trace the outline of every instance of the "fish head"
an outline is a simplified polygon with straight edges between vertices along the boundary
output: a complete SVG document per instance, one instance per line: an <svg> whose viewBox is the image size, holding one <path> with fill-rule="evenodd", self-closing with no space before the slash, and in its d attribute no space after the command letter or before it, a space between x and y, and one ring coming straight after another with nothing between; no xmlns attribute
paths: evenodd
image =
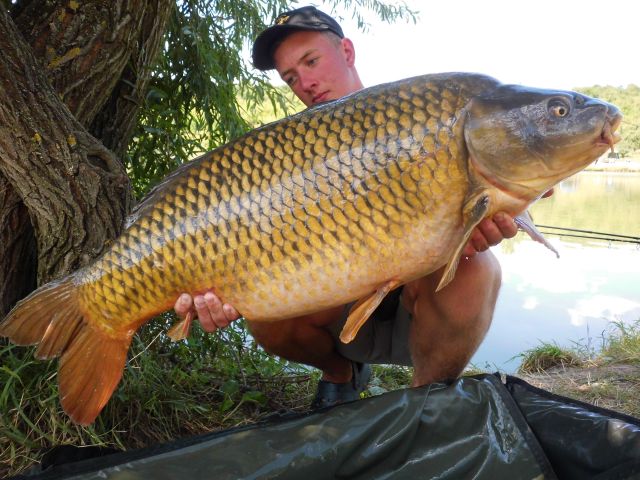
<svg viewBox="0 0 640 480"><path fill-rule="evenodd" d="M618 108L603 101L574 92L536 89L513 85L501 85L488 93L474 97L468 106L465 124L465 141L470 154L469 168L494 186L519 198L530 201L534 200L559 182L587 166L611 148L621 138L615 132L621 122L622 116Z"/></svg>

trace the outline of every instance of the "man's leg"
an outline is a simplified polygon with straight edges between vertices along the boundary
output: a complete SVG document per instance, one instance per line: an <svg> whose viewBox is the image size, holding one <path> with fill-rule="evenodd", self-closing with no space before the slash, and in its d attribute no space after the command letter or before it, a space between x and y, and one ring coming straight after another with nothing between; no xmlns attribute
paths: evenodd
<svg viewBox="0 0 640 480"><path fill-rule="evenodd" d="M439 292L434 292L442 274L442 269L430 275L407 284L404 289L402 300L405 306L413 316L409 339L410 348L414 367L413 387L456 378L460 375L485 336L491 322L501 281L501 271L498 261L489 250L468 259L462 258L452 282Z"/></svg>
<svg viewBox="0 0 640 480"><path fill-rule="evenodd" d="M269 353L274 354L286 359L315 367L323 371L322 380L337 383L345 383L350 381L352 376L352 362L338 353L335 348L335 340L325 327L339 319L343 312L344 307L340 306L332 309L305 316L274 322L247 322L250 330L257 342Z"/></svg>

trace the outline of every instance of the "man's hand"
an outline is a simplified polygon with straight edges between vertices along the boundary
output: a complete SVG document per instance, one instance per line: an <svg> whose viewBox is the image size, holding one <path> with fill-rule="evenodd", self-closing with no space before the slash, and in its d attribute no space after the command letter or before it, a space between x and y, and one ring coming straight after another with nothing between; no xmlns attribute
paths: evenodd
<svg viewBox="0 0 640 480"><path fill-rule="evenodd" d="M503 212L498 212L491 218L484 219L480 223L474 230L467 244L463 250L462 255L468 257L472 257L477 253L485 251L490 247L498 244L506 238L511 238L516 235L518 228L511 216Z"/></svg>
<svg viewBox="0 0 640 480"><path fill-rule="evenodd" d="M469 240L462 253L465 257L471 257L478 253L486 250L490 247L499 244L502 240L513 237L517 234L518 228L514 221L513 217L503 212L498 212L491 218L484 219L474 230ZM541 198L547 198L553 194L553 189L550 189L541 196Z"/></svg>
<svg viewBox="0 0 640 480"><path fill-rule="evenodd" d="M179 317L184 318L191 311L199 320L204 330L210 333L214 332L218 329L227 327L233 321L241 317L237 310L232 306L228 304L223 304L217 295L210 291L208 291L203 294L193 297L187 293L183 293L177 300L174 306L174 310Z"/></svg>

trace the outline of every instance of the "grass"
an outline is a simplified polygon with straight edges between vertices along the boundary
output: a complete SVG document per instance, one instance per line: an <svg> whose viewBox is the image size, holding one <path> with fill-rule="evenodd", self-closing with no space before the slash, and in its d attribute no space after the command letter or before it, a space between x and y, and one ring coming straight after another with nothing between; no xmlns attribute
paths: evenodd
<svg viewBox="0 0 640 480"><path fill-rule="evenodd" d="M619 322L613 323L609 332L605 335L603 348L595 356L583 346L578 345L574 348L563 349L555 345L544 344L523 354L523 358L519 373L522 378L532 384L558 394L610 409L626 413L635 417L640 417L640 319L630 325Z"/></svg>
<svg viewBox="0 0 640 480"><path fill-rule="evenodd" d="M519 370L520 373L540 373L555 367L559 367L576 366L582 364L582 360L579 354L571 350L564 349L554 343L545 342L541 345L526 351L518 356L522 358Z"/></svg>
<svg viewBox="0 0 640 480"><path fill-rule="evenodd" d="M279 360L257 347L240 321L214 335L206 334L196 326L189 339L174 344L164 334L173 318L169 314L146 325L140 335L135 338L121 383L94 424L84 427L73 424L60 407L56 375L57 361L40 361L33 358L33 349L0 343L0 478L20 473L41 461L43 455L51 448L58 445L95 446L128 450L199 434L254 423L278 412L303 412L308 409L320 374L298 364ZM409 386L412 370L404 367L387 367L375 366L370 390L365 395L373 395Z"/></svg>
<svg viewBox="0 0 640 480"><path fill-rule="evenodd" d="M23 471L29 466L40 461L43 453L53 446L64 444L92 445L122 449L132 449L189 435L237 426L256 421L279 410L304 410L315 388L314 375L302 366L277 360L267 355L247 338L246 331L239 326L227 329L219 335L208 335L196 329L188 341L173 343L165 337L166 322L153 322L132 345L131 354L122 382L95 423L87 428L72 424L60 407L56 377L57 361L40 361L33 359L33 349L4 344L0 346L0 478Z"/></svg>

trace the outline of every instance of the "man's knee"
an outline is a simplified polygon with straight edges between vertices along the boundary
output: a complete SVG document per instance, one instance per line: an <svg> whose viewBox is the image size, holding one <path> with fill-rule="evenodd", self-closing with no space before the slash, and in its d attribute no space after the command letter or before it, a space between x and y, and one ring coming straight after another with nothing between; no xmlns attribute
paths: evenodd
<svg viewBox="0 0 640 480"><path fill-rule="evenodd" d="M439 324L446 323L451 327L465 328L469 323L474 323L480 320L491 320L501 283L501 271L500 264L491 252L484 252L469 259L462 259L452 282L439 292L434 292L442 274L442 269L408 284L405 288L403 294L403 304L415 318L423 319L430 324Z"/></svg>

